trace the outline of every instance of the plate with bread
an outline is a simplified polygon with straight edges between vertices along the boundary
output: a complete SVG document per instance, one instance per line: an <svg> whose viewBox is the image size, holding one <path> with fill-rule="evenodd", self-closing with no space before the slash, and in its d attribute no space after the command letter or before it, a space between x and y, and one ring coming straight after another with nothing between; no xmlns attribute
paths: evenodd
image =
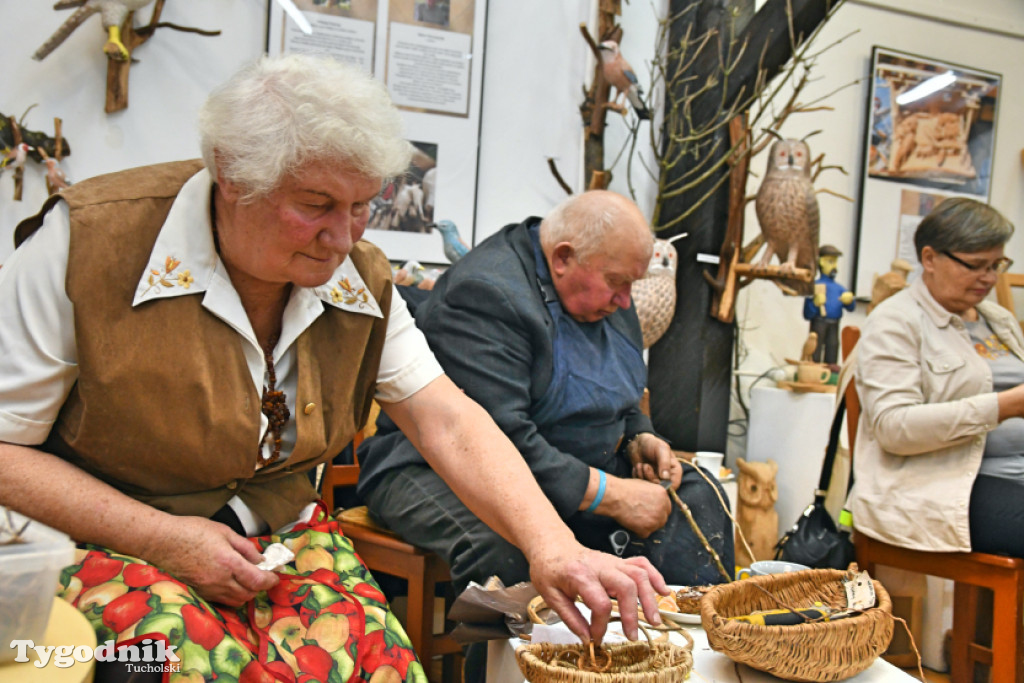
<svg viewBox="0 0 1024 683"><path fill-rule="evenodd" d="M679 624L699 625L701 623L700 600L713 586L687 586L669 585L671 592L669 596L660 596L658 601L659 611L663 619Z"/></svg>

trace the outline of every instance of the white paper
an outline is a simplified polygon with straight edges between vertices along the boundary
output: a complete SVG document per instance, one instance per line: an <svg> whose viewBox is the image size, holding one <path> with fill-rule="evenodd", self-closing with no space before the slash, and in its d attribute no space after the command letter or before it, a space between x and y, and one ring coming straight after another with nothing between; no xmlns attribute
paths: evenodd
<svg viewBox="0 0 1024 683"><path fill-rule="evenodd" d="M264 561L260 562L257 567L262 570L273 571L287 564L293 560L295 556L287 547L280 543L273 543L263 551Z"/></svg>
<svg viewBox="0 0 1024 683"><path fill-rule="evenodd" d="M399 106L467 116L472 52L471 47L472 37L467 34L393 22L390 28L387 85L394 102Z"/></svg>

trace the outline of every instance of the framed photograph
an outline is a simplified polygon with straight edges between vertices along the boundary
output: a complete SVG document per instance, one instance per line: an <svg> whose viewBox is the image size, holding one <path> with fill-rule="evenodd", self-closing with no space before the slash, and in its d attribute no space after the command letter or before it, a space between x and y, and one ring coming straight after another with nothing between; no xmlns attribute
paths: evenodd
<svg viewBox="0 0 1024 683"><path fill-rule="evenodd" d="M414 155L407 173L387 184L373 203L373 214L364 238L380 246L392 261L403 263L412 259L422 264L446 264L440 232L429 228L431 221L445 219L454 222L465 242L475 244L474 229L485 28L487 0L271 0L266 50L272 55L291 52L326 54L364 69L384 83L403 117L407 137L414 147ZM284 6L290 2L301 16L296 19Z"/></svg>
<svg viewBox="0 0 1024 683"><path fill-rule="evenodd" d="M912 243L913 229L930 207L947 196L962 195L985 201L989 198L1001 75L876 46L873 50L864 139L864 159L860 194L854 292L861 298L869 297L874 276L889 271L892 260L901 257L916 264Z"/></svg>

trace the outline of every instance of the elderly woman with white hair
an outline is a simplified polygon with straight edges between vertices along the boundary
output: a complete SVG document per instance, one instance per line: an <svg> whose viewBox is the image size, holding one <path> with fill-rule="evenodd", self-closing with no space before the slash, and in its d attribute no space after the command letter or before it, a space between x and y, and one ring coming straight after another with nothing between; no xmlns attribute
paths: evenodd
<svg viewBox="0 0 1024 683"><path fill-rule="evenodd" d="M379 82L328 59L294 56L262 60L238 73L208 99L200 115L203 161L173 162L93 178L49 199L40 213L17 226L15 251L0 277L0 503L70 535L80 546L77 562L62 573L60 594L89 617L102 643L175 646L179 671L241 680L343 680L380 675L390 680L423 680L422 668L372 578L318 500L307 473L340 451L366 419L375 398L472 510L526 554L536 586L579 636L601 638L609 620L610 598L642 606L658 622L654 591L668 592L662 578L645 560L623 560L582 548L545 498L519 455L486 413L444 376L391 282L389 261L377 248L361 240L372 200L385 180L406 170L411 148L400 136L400 119ZM276 540L297 551L296 560L274 571L259 568L263 549ZM578 595L595 610L589 626L572 603ZM637 615L628 609L622 619L635 637Z"/></svg>

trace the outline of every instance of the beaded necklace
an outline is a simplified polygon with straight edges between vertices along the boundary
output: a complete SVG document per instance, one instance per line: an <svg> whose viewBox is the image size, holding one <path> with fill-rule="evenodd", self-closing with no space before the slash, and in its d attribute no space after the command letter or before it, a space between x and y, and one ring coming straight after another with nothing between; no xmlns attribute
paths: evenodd
<svg viewBox="0 0 1024 683"><path fill-rule="evenodd" d="M284 392L276 389L276 377L273 359L273 351L279 338L275 335L264 350L264 355L268 376L268 386L264 386L261 403L263 414L268 418L269 426L258 447L258 457L262 466L266 467L278 460L280 455L283 428L290 418L290 412L287 406ZM272 436L273 449L269 458L263 458L263 448L268 436Z"/></svg>

